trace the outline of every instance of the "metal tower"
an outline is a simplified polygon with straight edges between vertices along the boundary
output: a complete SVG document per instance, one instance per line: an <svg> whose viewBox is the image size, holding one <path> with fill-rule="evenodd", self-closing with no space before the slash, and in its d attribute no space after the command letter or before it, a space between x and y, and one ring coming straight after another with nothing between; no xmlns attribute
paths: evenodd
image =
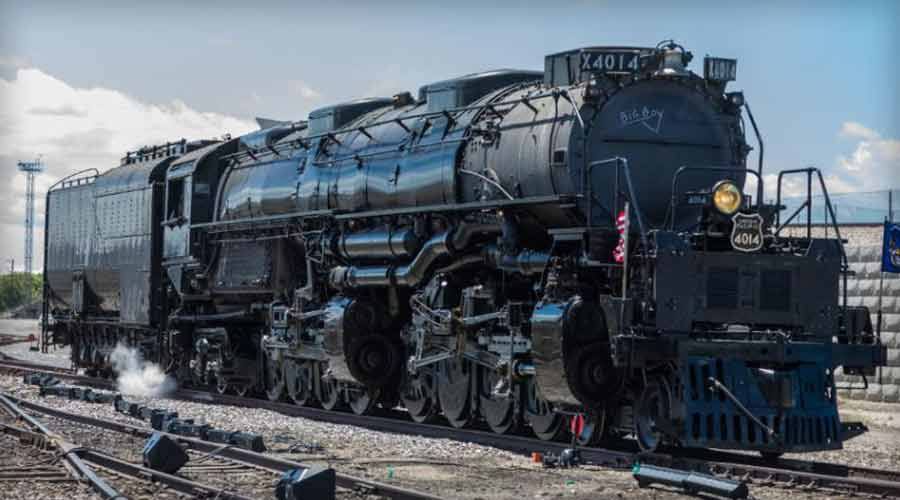
<svg viewBox="0 0 900 500"><path fill-rule="evenodd" d="M44 168L40 158L33 161L22 161L18 162L18 169L26 174L27 178L26 185L26 202L25 225L26 236L25 241L25 274L30 277L33 270L33 240L34 218L34 179L36 174L42 172Z"/></svg>

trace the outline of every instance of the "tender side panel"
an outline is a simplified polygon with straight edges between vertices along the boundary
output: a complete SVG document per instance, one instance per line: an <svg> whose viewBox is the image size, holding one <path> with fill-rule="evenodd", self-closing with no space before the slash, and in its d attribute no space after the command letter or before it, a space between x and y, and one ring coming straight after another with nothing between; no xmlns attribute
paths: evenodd
<svg viewBox="0 0 900 500"><path fill-rule="evenodd" d="M46 243L47 249L47 280L50 291L50 310L64 314L73 312L75 283L77 278L85 269L91 249L92 236L94 232L93 203L93 185L87 184L53 191L48 194Z"/></svg>
<svg viewBox="0 0 900 500"><path fill-rule="evenodd" d="M141 189L103 195L96 197L96 206L98 222L96 250L91 256L90 262L93 273L92 278L98 293L99 304L104 312L119 311L122 322L147 324L149 320L151 268L153 197L152 185Z"/></svg>
<svg viewBox="0 0 900 500"><path fill-rule="evenodd" d="M154 179L161 182L161 177L171 160L168 158L120 167L103 174L95 183L95 195L93 217L95 221L93 248L88 260L86 273L87 281L97 300L94 313L106 316L117 316L122 323L146 325L153 321L151 301L158 265L152 258L156 255L154 244L159 245L158 239L153 236L160 231L161 192L154 190Z"/></svg>

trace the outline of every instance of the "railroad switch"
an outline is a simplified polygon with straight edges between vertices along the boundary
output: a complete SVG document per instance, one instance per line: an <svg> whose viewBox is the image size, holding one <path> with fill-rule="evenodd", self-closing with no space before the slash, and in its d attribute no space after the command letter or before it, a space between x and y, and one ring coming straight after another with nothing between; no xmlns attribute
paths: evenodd
<svg viewBox="0 0 900 500"><path fill-rule="evenodd" d="M169 474L173 474L188 462L188 455L180 445L171 439L157 432L153 434L147 442L142 452L143 464L150 469L157 470Z"/></svg>

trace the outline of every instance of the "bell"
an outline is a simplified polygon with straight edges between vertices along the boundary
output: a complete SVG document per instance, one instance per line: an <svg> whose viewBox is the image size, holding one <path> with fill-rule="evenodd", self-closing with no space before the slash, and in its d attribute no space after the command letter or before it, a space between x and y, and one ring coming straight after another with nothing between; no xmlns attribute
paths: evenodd
<svg viewBox="0 0 900 500"><path fill-rule="evenodd" d="M655 74L658 76L686 76L690 73L685 69L684 62L684 54L682 51L674 49L666 49L664 52L661 67Z"/></svg>

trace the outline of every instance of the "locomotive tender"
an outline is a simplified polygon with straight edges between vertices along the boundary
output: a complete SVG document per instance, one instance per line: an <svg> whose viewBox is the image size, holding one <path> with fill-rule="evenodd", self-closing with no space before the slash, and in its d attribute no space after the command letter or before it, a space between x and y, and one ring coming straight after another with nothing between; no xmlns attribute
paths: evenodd
<svg viewBox="0 0 900 500"><path fill-rule="evenodd" d="M50 343L71 344L74 365L108 372L110 353L118 342L135 346L183 382L234 392L261 391L273 398L358 412L402 404L416 422L441 416L457 427L481 421L500 434L527 425L538 436L550 440L566 432L565 414L584 413L589 423L577 438L584 443L615 434L634 434L643 450L665 443L706 447L753 449L769 454L839 448L846 435L838 415L833 370L866 375L885 362L885 351L872 331L868 311L840 300L839 284L848 272L841 239L784 236L779 204L763 203L761 169L748 169L743 109L757 130L742 93L725 91L736 74L736 60L705 58L703 77L685 69L693 55L672 41L653 47L589 47L546 56L544 71L497 70L424 85L417 93L359 100L317 109L304 122L260 122L261 131L225 140L169 143L127 154L115 169L68 177L48 191L45 266L45 337ZM758 177L756 194L742 192L747 175ZM821 182L813 168L795 172Z"/></svg>

